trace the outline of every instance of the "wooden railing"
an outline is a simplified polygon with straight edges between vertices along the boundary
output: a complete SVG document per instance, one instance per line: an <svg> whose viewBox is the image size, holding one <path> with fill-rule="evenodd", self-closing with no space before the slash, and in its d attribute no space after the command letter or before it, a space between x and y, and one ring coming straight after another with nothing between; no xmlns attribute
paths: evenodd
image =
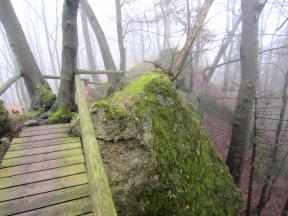
<svg viewBox="0 0 288 216"><path fill-rule="evenodd" d="M80 122L82 140L88 178L90 189L90 195L92 200L92 204L93 212L95 216L115 216L117 215L112 195L101 157L100 150L96 137L89 111L85 93L84 86L79 73L75 75L76 95L76 102L78 107ZM101 74L106 74L110 72L101 71Z"/></svg>
<svg viewBox="0 0 288 216"><path fill-rule="evenodd" d="M125 72L113 71L86 71L81 70L75 75L76 97L76 102L78 106L79 115L83 148L85 159L88 178L90 190L90 194L92 202L93 214L99 216L117 216L117 215L112 195L107 177L105 171L102 159L101 157L99 144L98 144L87 104L84 86L83 82L87 81L87 79L80 78L80 74L122 74ZM21 77L21 73L17 72L16 74L0 86L0 96L17 80ZM44 75L44 78L49 79L61 79L58 76Z"/></svg>
<svg viewBox="0 0 288 216"><path fill-rule="evenodd" d="M22 76L21 73L22 72L16 72L13 76L1 85L0 86L0 96L14 83Z"/></svg>

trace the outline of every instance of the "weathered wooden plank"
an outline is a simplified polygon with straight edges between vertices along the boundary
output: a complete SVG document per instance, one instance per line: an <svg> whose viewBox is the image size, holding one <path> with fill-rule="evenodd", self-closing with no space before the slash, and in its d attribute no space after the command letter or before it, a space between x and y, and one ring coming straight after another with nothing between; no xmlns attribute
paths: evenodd
<svg viewBox="0 0 288 216"><path fill-rule="evenodd" d="M33 131L37 131L51 129L66 127L66 128L72 125L69 123L63 123L65 124L60 124L46 125L38 126L28 127L24 127L22 131L23 132Z"/></svg>
<svg viewBox="0 0 288 216"><path fill-rule="evenodd" d="M55 134L50 134L39 136L26 137L18 138L14 138L12 142L11 141L11 145L21 143L35 142L36 141L47 140L59 138L69 137L70 136L66 133L57 133Z"/></svg>
<svg viewBox="0 0 288 216"><path fill-rule="evenodd" d="M45 146L55 145L67 143L76 142L80 142L80 138L78 137L69 137L65 138L60 138L56 139L46 140L37 141L29 143L22 143L11 145L10 144L9 151L11 151L23 149L28 149L40 147Z"/></svg>
<svg viewBox="0 0 288 216"><path fill-rule="evenodd" d="M38 130L26 131L22 131L19 137L19 138L33 136L40 136L49 134L60 133L67 132L69 131L69 127L62 127L60 128L53 128L45 130Z"/></svg>
<svg viewBox="0 0 288 216"><path fill-rule="evenodd" d="M81 215L82 216L91 216L95 215L91 212L92 213L89 213Z"/></svg>
<svg viewBox="0 0 288 216"><path fill-rule="evenodd" d="M4 159L1 165L0 164L0 168L3 168L16 166L34 163L44 161L53 160L61 158L69 157L78 155L82 155L82 151L81 147L76 149L67 150L61 151L48 153L36 155L21 157L18 158Z"/></svg>
<svg viewBox="0 0 288 216"><path fill-rule="evenodd" d="M37 194L44 193L51 191L58 190L78 185L87 184L88 182L87 175L88 174L85 173L81 174L70 176L54 179L35 183L24 185L8 188L0 190L0 202L30 196Z"/></svg>
<svg viewBox="0 0 288 216"><path fill-rule="evenodd" d="M0 215L9 215L13 214L20 213L37 209L44 207L53 205L69 201L76 199L84 198L89 196L89 185L87 184L83 184L85 185L81 185L64 189L36 195L19 199L9 201L0 203Z"/></svg>
<svg viewBox="0 0 288 216"><path fill-rule="evenodd" d="M32 155L34 155L46 153L59 151L78 148L82 147L80 142L74 142L76 143L72 143L57 145L49 146L36 148L30 149L25 149L13 151L8 151L5 156L5 159L21 157Z"/></svg>
<svg viewBox="0 0 288 216"><path fill-rule="evenodd" d="M90 185L90 191L92 202L93 213L96 215L115 216L117 215L107 177L104 168L100 152L100 149L96 137L85 96L83 84L80 78L80 74L75 76L76 91L77 103L80 116L80 121L82 140L87 171L87 173Z"/></svg>
<svg viewBox="0 0 288 216"><path fill-rule="evenodd" d="M84 164L76 164L78 165L74 165L63 167L47 170L36 172L18 175L17 176L7 177L0 178L0 189L26 184L31 183L57 178L66 176L78 174L86 172Z"/></svg>
<svg viewBox="0 0 288 216"><path fill-rule="evenodd" d="M86 213L91 212L92 208L91 207L91 201L90 197L85 197L87 198L83 198L63 203L36 210L23 213L17 215L26 216L61 216L72 216L81 215Z"/></svg>
<svg viewBox="0 0 288 216"><path fill-rule="evenodd" d="M46 170L61 167L72 165L79 164L84 162L84 158L83 155L77 155L79 156L75 156L64 158L53 160L46 161L35 163L24 165L17 166L13 167L5 168L0 169L0 178L4 177L20 175L20 174L29 173L33 172Z"/></svg>

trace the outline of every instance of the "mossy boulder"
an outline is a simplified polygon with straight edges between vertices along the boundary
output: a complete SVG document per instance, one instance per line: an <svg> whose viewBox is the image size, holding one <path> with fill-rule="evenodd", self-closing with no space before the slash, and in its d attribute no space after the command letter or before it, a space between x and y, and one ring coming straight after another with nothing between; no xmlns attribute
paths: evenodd
<svg viewBox="0 0 288 216"><path fill-rule="evenodd" d="M54 102L56 99L56 95L52 93L52 91L43 85L39 85L37 88L37 92L31 106L33 112L34 111L38 111L40 110L44 112L50 109L54 103Z"/></svg>
<svg viewBox="0 0 288 216"><path fill-rule="evenodd" d="M9 118L9 114L7 110L5 108L2 100L0 100L0 138L7 136L10 136L12 130L11 123Z"/></svg>
<svg viewBox="0 0 288 216"><path fill-rule="evenodd" d="M226 166L219 156L214 147L200 125L195 111L192 105L187 103L178 93L176 89L167 76L157 71L152 71L133 81L121 91L106 100L96 102L91 108L91 114L95 128L97 138L100 145L102 157L109 180L117 210L119 215L184 215L236 215L241 203L241 199ZM79 123L76 119L72 132L79 134Z"/></svg>

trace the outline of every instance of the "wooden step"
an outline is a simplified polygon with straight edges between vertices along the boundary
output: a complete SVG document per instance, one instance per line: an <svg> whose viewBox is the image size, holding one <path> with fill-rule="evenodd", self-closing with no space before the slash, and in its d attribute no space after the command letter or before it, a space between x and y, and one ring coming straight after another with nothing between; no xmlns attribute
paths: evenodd
<svg viewBox="0 0 288 216"><path fill-rule="evenodd" d="M63 133L49 134L38 136L26 137L18 138L14 138L12 142L11 141L11 145L22 143L26 143L38 141L45 140L49 140L53 139L69 137L69 135L65 132Z"/></svg>
<svg viewBox="0 0 288 216"><path fill-rule="evenodd" d="M45 130L38 130L26 131L22 131L19 137L21 137L19 138L23 137L38 136L50 134L68 132L69 128L70 127L63 127L59 128L54 128L47 130L49 129Z"/></svg>

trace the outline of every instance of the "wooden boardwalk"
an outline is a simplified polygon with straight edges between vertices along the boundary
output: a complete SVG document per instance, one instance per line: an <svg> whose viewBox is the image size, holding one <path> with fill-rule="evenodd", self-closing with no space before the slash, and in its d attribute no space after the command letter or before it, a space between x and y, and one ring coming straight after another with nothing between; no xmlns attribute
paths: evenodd
<svg viewBox="0 0 288 216"><path fill-rule="evenodd" d="M11 144L0 167L0 216L9 215L57 216L60 215L92 215L92 209L85 163L80 139L71 137L67 133L69 123L55 125L39 126L28 128L24 128L19 138L15 138Z"/></svg>

